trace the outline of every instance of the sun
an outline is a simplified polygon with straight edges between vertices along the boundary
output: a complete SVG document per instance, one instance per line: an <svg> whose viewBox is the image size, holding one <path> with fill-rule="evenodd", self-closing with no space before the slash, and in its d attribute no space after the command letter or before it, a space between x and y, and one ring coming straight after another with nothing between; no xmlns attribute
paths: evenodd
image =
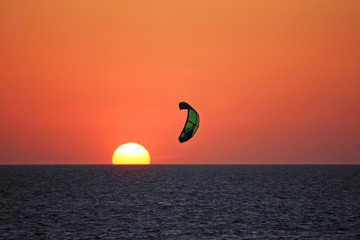
<svg viewBox="0 0 360 240"><path fill-rule="evenodd" d="M132 143L127 143L122 145L117 148L113 155L113 156L112 160L113 164L150 164L150 157L149 153L144 147L139 144L131 142Z"/></svg>

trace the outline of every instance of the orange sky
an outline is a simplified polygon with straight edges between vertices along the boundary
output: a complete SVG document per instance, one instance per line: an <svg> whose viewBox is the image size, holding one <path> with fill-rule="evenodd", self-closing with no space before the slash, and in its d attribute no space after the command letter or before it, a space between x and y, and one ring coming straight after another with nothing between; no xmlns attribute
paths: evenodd
<svg viewBox="0 0 360 240"><path fill-rule="evenodd" d="M0 104L1 108L0 129L0 164L110 164L113 153L119 145L128 142L141 143L150 153L152 163L214 163L218 164L229 163L286 163L360 163L360 1L301 0L267 1L242 0L226 1L195 0L189 1L93 1L36 0L30 1L0 1ZM195 137L188 142L180 144L177 139L184 124L187 112L178 110L179 101L187 101L200 113L200 127Z"/></svg>

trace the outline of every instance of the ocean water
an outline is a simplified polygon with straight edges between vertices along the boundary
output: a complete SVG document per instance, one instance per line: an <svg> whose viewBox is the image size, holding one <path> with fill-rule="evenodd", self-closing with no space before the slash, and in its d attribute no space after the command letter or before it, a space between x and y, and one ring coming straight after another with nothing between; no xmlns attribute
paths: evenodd
<svg viewBox="0 0 360 240"><path fill-rule="evenodd" d="M0 239L235 239L360 239L360 165L160 165L138 166L86 165L0 166Z"/></svg>

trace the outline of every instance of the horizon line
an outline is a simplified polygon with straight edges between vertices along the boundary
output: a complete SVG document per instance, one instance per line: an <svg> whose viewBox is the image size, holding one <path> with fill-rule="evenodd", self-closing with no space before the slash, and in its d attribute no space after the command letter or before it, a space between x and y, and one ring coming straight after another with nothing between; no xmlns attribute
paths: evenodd
<svg viewBox="0 0 360 240"><path fill-rule="evenodd" d="M151 166L172 165L360 165L360 163L184 163L186 164L181 163L177 163L155 164L110 164L112 163L106 164L73 164L69 163L61 164L55 164L51 163L47 164L41 164L35 163L33 164L0 164L0 166L69 166L73 165L82 166Z"/></svg>

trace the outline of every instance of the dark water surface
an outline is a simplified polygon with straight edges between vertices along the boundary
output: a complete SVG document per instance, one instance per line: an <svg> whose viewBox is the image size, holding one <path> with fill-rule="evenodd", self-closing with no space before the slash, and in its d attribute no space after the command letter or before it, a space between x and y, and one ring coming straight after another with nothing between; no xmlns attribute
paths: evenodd
<svg viewBox="0 0 360 240"><path fill-rule="evenodd" d="M163 165L141 166L83 165L63 166L0 166L0 239L348 239L360 239L360 165L355 165Z"/></svg>

